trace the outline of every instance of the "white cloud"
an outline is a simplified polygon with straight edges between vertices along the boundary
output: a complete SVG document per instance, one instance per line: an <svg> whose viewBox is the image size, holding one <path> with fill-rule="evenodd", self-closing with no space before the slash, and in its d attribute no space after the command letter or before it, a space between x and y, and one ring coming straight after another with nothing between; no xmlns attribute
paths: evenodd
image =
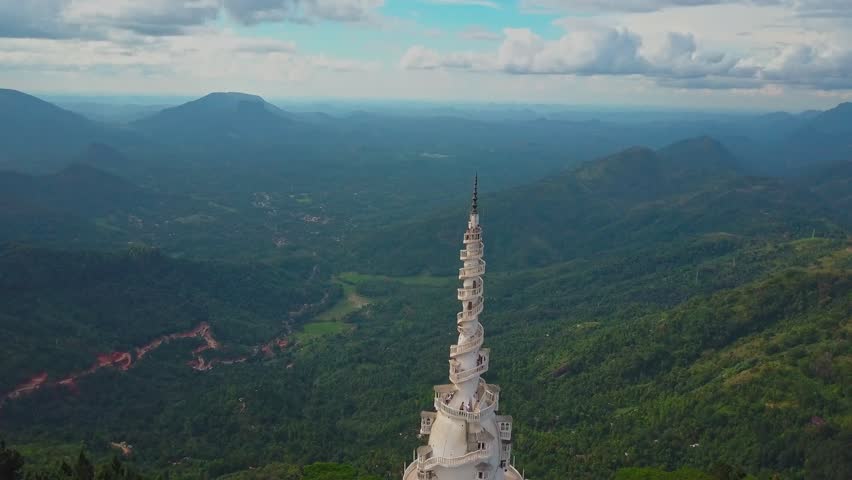
<svg viewBox="0 0 852 480"><path fill-rule="evenodd" d="M187 28L200 26L218 17L221 6L218 0L141 0L74 0L62 11L62 19L66 24L79 26L81 28L112 28L130 31L145 35L174 35L184 33Z"/></svg>
<svg viewBox="0 0 852 480"><path fill-rule="evenodd" d="M800 16L807 17L818 17L833 18L844 17L848 18L852 17L852 3L848 0L794 0L792 2L796 11Z"/></svg>
<svg viewBox="0 0 852 480"><path fill-rule="evenodd" d="M10 0L0 0L0 37L20 38L24 37L57 38L65 37L74 34L74 30L65 25L62 20L62 13L69 4L71 0L34 0L30 1Z"/></svg>
<svg viewBox="0 0 852 480"><path fill-rule="evenodd" d="M221 9L220 0L19 0L0 0L0 37L23 38L103 38L114 30L124 30L146 35L172 35L185 33L188 28L197 27L217 18Z"/></svg>
<svg viewBox="0 0 852 480"><path fill-rule="evenodd" d="M699 7L718 5L739 5L759 7L778 6L786 8L798 15L806 17L852 17L852 3L848 0L521 0L521 8L533 12L546 12L555 13L564 12L575 13L579 12L584 13L620 12L627 13L652 12L668 9Z"/></svg>
<svg viewBox="0 0 852 480"><path fill-rule="evenodd" d="M403 56L400 65L403 69L491 71L517 75L570 75L574 76L603 75L611 76L640 75L653 79L661 86L680 88L723 89L756 89L771 84L784 84L821 89L852 89L852 50L833 47L792 46L776 52L767 63L754 58L700 49L694 36L688 33L668 33L664 41L655 49L643 48L643 37L625 28L615 28L580 22L562 22L568 31L557 40L546 40L528 29L504 29L505 38L497 51L488 53L457 52L441 53L423 46L412 47Z"/></svg>
<svg viewBox="0 0 852 480"><path fill-rule="evenodd" d="M469 52L456 52L442 54L422 46L414 46L407 50L399 63L403 69L455 69L485 71L497 71L513 74L568 74L585 75L608 74L636 74L646 72L651 68L638 52L641 41L636 35L624 29L576 29L555 41L547 41L529 29L504 29L504 39L496 52L489 53Z"/></svg>
<svg viewBox="0 0 852 480"><path fill-rule="evenodd" d="M359 22L371 20L376 14L376 10L384 5L384 0L224 0L224 8L233 18L242 23L251 24L286 21L297 22L312 22L324 20L347 22Z"/></svg>
<svg viewBox="0 0 852 480"><path fill-rule="evenodd" d="M485 41L493 41L502 39L503 35L499 33L489 30L481 26L475 25L471 25L460 32L459 35L462 39L468 40Z"/></svg>
<svg viewBox="0 0 852 480"><path fill-rule="evenodd" d="M377 19L377 9L384 4L384 0L0 0L0 37L13 38L103 38L118 31L127 31L142 35L180 35L215 21L224 10L235 20L244 24L287 21L308 23L320 21L357 22Z"/></svg>
<svg viewBox="0 0 852 480"><path fill-rule="evenodd" d="M577 26L556 40L546 40L529 29L505 29L503 41L497 51L489 54L457 52L443 55L422 46L414 46L406 52L401 63L402 68L415 69L458 68L463 69L490 69L513 74L625 75L640 74L675 76L690 76L729 72L737 63L737 59L697 51L693 38L688 35L672 34L666 48L658 52L653 62L640 53L642 38L627 29L603 27L590 25Z"/></svg>
<svg viewBox="0 0 852 480"><path fill-rule="evenodd" d="M400 60L400 67L404 69L419 70L428 70L441 68L445 66L442 57L438 52L419 45L409 48L403 55Z"/></svg>
<svg viewBox="0 0 852 480"><path fill-rule="evenodd" d="M844 49L833 46L817 47L802 45L784 47L781 53L760 70L760 78L769 81L817 88L825 90L844 89L852 89L852 50L848 47Z"/></svg>
<svg viewBox="0 0 852 480"><path fill-rule="evenodd" d="M421 46L413 46L404 53L399 63L401 68L408 70L421 70L454 69L473 71L489 71L494 70L495 66L493 59L490 55L473 52L456 52L449 54L443 55L431 49Z"/></svg>
<svg viewBox="0 0 852 480"><path fill-rule="evenodd" d="M750 64L749 61L727 53L702 51L698 49L694 35L672 32L667 34L667 40L660 49L648 55L649 73L674 78L694 78L711 76L742 77L753 76L757 71L756 67Z"/></svg>
<svg viewBox="0 0 852 480"><path fill-rule="evenodd" d="M495 9L500 9L501 7L495 1L487 0L424 0L428 3L444 5L472 6L485 7Z"/></svg>
<svg viewBox="0 0 852 480"><path fill-rule="evenodd" d="M533 11L558 13L565 12L597 13L604 12L650 12L670 8L704 6L708 5L731 4L767 5L783 3L788 0L521 0L521 8Z"/></svg>
<svg viewBox="0 0 852 480"><path fill-rule="evenodd" d="M338 72L373 71L381 68L377 62L374 62L337 58L322 54L320 55L306 56L307 63L313 68Z"/></svg>
<svg viewBox="0 0 852 480"><path fill-rule="evenodd" d="M590 28L574 28L556 41L543 42L528 31L507 33L507 38L500 50L499 55L505 70L511 73L577 74L582 75L609 74L635 74L645 72L648 68L647 61L638 54L642 39L629 30L621 28Z"/></svg>
<svg viewBox="0 0 852 480"><path fill-rule="evenodd" d="M87 75L90 79L116 77L132 73L142 78L172 81L176 84L192 85L196 84L230 86L243 84L246 78L263 83L275 84L303 81L323 71L343 72L366 71L377 68L376 64L322 55L307 55L299 52L295 44L288 41L243 37L227 32L200 32L192 36L149 37L142 42L123 44L105 40L10 39L0 43L0 64L5 72L38 72L40 77L61 73L75 72Z"/></svg>
<svg viewBox="0 0 852 480"><path fill-rule="evenodd" d="M816 98L851 99L852 80L852 0L523 0L524 8L547 9L573 15L585 11L593 14L553 22L565 31L553 38L523 27L496 32L475 25L435 40L427 39L450 27L439 22L422 25L407 18L381 17L382 0L0 0L0 83L19 88L56 91L70 85L76 90L185 92L244 89L270 94L524 99L629 103L726 102L734 95L751 100L783 95L804 105ZM342 58L316 47L308 38L298 44L275 38L255 36L267 31L258 29L248 36L227 28L232 21L246 25L268 22L338 22L336 34L346 35L353 47L385 63ZM372 30L348 27L352 22L378 27ZM510 24L524 26L525 16L515 16ZM400 69L383 68L398 58ZM486 0L472 3L500 5L504 2ZM440 11L456 14L467 10L447 8ZM405 39L417 45L405 50ZM478 72L473 83L467 72ZM473 4L464 0L443 3ZM452 39L464 47L452 47Z"/></svg>

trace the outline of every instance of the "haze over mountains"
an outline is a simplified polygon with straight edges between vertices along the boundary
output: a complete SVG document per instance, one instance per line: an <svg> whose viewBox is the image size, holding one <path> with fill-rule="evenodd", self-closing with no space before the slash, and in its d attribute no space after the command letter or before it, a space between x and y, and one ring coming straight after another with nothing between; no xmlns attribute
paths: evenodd
<svg viewBox="0 0 852 480"><path fill-rule="evenodd" d="M848 158L851 147L847 141L852 123L852 104L845 103L825 112L714 115L684 113L661 115L628 113L573 113L567 110L515 116L453 115L454 111L414 115L402 109L378 113L356 112L342 116L287 112L254 95L239 93L213 93L182 105L167 108L124 125L97 123L23 93L11 90L1 90L0 101L4 106L0 118L7 127L3 133L8 152L14 152L19 158L3 157L3 163L14 168L36 169L57 166L70 149L82 149L90 142L98 142L144 154L163 144L194 146L204 144L224 146L230 152L245 148L269 154L269 144L304 144L318 139L341 148L395 148L399 147L445 149L451 154L462 154L476 148L500 148L499 156L530 156L537 174L639 144L658 148L683 138L707 135L721 141L740 158L747 168L760 173L775 173ZM50 142L39 141L45 129L55 133Z"/></svg>
<svg viewBox="0 0 852 480"><path fill-rule="evenodd" d="M63 476L59 461L78 454L81 441L97 461L107 461L122 441L133 448L122 460L147 478L257 480L273 477L289 480L397 478L400 465L419 443L417 410L429 406L428 385L446 381L446 350L456 331L456 269L473 176L478 172L489 278L484 325L496 358L488 379L504 385L500 403L514 413L519 463L533 479L844 479L852 477L849 313L852 309L852 103L821 112L754 114L666 112L583 112L556 107L476 106L389 107L357 111L280 108L253 94L215 93L138 117L90 119L20 92L2 89L0 96L0 347L0 424L5 438L32 460L25 470L39 480L86 480ZM310 475L313 470L345 472L337 476Z"/></svg>
<svg viewBox="0 0 852 480"><path fill-rule="evenodd" d="M659 150L637 147L581 164L577 168L546 177L538 182L483 197L483 210L489 214L489 231L495 238L489 245L489 257L501 268L512 269L561 261L615 248L626 248L651 241L669 242L710 233L749 237L774 236L801 236L818 230L822 236L843 238L845 217L842 200L834 205L817 194L825 183L849 179L848 172L835 171L841 176L816 180L806 186L789 180L748 175L743 165L715 140L703 137L678 142ZM455 266L452 246L456 243L452 220L462 213L460 209L452 209L438 216L413 218L409 223L378 230L362 243L368 250L357 252L354 258L373 258L372 270L404 275L427 271L449 274ZM412 239L402 244L393 240L402 236ZM382 246L375 256L369 253L376 245Z"/></svg>

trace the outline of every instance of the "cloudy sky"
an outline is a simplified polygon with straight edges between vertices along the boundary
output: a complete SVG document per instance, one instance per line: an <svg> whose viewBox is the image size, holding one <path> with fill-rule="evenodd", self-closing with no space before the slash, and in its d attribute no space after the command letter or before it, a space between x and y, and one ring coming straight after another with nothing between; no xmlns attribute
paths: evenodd
<svg viewBox="0 0 852 480"><path fill-rule="evenodd" d="M197 95L222 90L253 92L272 98L303 97L390 98L615 105L782 109L793 110L829 106L852 99L852 0L0 0L0 86L38 93Z"/></svg>

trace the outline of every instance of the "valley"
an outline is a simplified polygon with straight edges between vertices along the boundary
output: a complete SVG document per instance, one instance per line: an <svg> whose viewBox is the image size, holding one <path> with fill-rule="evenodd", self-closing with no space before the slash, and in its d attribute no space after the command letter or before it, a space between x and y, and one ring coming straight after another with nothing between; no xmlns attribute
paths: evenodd
<svg viewBox="0 0 852 480"><path fill-rule="evenodd" d="M330 117L290 112L251 95L215 94L139 118L117 129L7 92L5 104L30 111L37 121L13 124L21 139L48 116L81 124L43 149L23 141L4 144L0 177L0 348L0 422L5 440L32 458L31 475L74 463L82 444L97 463L117 453L143 475L187 479L319 478L337 470L345 478L394 478L419 441L417 411L431 405L430 384L446 383L446 350L454 342L458 256L473 175L477 171L483 188L479 197L489 272L483 323L494 357L488 380L503 385L501 407L514 415L515 462L534 479L729 478L835 479L849 473L852 288L849 203L850 159L840 138L848 106L806 116L784 115L785 128L774 131L764 116L719 116L697 121L626 122L609 115L604 122L546 117L535 120L416 116L364 112ZM820 155L786 158L821 138ZM733 133L744 134L767 149L744 149Z"/></svg>

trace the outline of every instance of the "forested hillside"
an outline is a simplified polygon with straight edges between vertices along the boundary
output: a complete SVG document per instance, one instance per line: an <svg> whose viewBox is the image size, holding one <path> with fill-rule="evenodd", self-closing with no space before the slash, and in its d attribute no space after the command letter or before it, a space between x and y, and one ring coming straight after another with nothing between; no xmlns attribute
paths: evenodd
<svg viewBox="0 0 852 480"><path fill-rule="evenodd" d="M658 151L637 147L585 163L579 167L534 183L483 197L483 211L489 220L485 227L489 235L488 259L498 269L521 268L592 255L611 249L636 249L653 242L668 242L711 234L757 239L799 238L806 235L843 238L848 216L841 203L831 204L812 190L825 192L830 187L825 180L799 183L768 177L756 177L744 174L737 162L723 146L708 137L679 142ZM430 272L446 274L456 269L457 224L464 216L463 205L437 214L417 216L408 222L392 225L365 234L349 256L358 261L351 268L402 275ZM838 169L832 181L848 180L848 169Z"/></svg>
<svg viewBox="0 0 852 480"><path fill-rule="evenodd" d="M849 372L850 250L844 242L818 239L779 244L740 242L724 236L711 237L625 256L616 253L595 261L576 261L543 269L491 275L485 326L494 357L490 379L505 386L503 408L517 417L519 461L534 478L562 478L554 472L570 472L573 478L597 478L622 467L653 465L671 469L686 465L708 470L725 463L761 476L777 473L790 477L829 478L847 463L843 459L849 426ZM188 456L171 475L203 468L215 475L273 461L302 464L320 460L347 461L373 472L391 472L416 442L417 410L428 407L431 383L442 382L447 345L452 341L453 279L413 280L363 276L349 278L375 304L349 318L355 330L298 343L284 358L217 367L200 375L176 361L187 354L175 343L123 374L117 368L86 379L72 397L54 389L6 403L3 414L19 441L72 442L81 438L100 448L118 440L134 444L134 461L159 468ZM50 407L37 418L25 414L38 404ZM99 419L97 431L87 419L96 414Z"/></svg>
<svg viewBox="0 0 852 480"><path fill-rule="evenodd" d="M0 100L35 109L14 127L21 132L49 119L75 135L69 144L59 135L49 154L22 143L0 147L0 162L24 168L0 172L0 423L1 479L68 480L228 479L357 480L396 478L418 444L419 410L432 408L432 385L446 383L448 346L455 341L456 277L470 185L476 170L485 189L479 197L488 266L483 323L492 357L486 379L502 386L500 412L513 415L514 463L534 480L596 479L731 480L749 479L844 480L852 477L852 344L852 269L850 164L842 149L846 108L798 115L666 117L644 123L635 119L584 120L569 112L488 120L483 114L423 116L362 112L336 116L285 111L255 96L217 93L119 127L101 125L14 92L0 91ZM801 132L816 132L828 139L819 159L764 156L789 138L791 155Z"/></svg>
<svg viewBox="0 0 852 480"><path fill-rule="evenodd" d="M130 351L162 336L190 331L202 324L208 324L222 350L233 357L248 354L251 346L263 344L278 335L285 336L306 315L327 308L341 293L327 284L328 273L323 265L295 261L274 265L251 265L239 266L209 263L201 264L171 259L154 249L136 247L124 252L106 254L89 252L71 253L8 245L0 250L0 334L5 340L5 357L0 374L0 392L8 393L15 387L42 373L56 379L91 366L100 355ZM135 353L129 361L134 363L145 354ZM194 346L183 349L190 353Z"/></svg>

